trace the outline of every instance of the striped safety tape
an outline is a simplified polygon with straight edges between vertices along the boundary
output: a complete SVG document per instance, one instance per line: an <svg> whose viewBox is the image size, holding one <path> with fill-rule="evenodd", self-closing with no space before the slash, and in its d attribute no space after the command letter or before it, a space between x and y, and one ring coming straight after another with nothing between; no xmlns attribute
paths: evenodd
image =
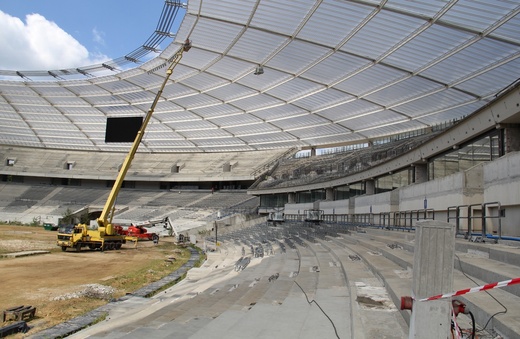
<svg viewBox="0 0 520 339"><path fill-rule="evenodd" d="M457 296L486 290L504 287L520 283L520 277L504 281L492 283L481 286L465 289L450 293L446 294L442 294L426 298L419 299L419 301L426 301L435 300Z"/></svg>

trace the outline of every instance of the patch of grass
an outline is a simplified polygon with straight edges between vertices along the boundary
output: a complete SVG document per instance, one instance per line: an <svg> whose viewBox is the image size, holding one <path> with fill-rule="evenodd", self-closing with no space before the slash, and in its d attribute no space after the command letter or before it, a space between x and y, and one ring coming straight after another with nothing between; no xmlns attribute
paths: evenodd
<svg viewBox="0 0 520 339"><path fill-rule="evenodd" d="M91 325L94 325L103 321L108 317L109 313L107 312L103 312L103 314L94 320Z"/></svg>
<svg viewBox="0 0 520 339"><path fill-rule="evenodd" d="M173 286L184 279L186 277L186 273L183 274L183 275L171 282L167 284L166 284L152 293L151 293L146 297L151 297Z"/></svg>
<svg viewBox="0 0 520 339"><path fill-rule="evenodd" d="M149 243L138 244L137 249L132 249L130 244L120 251L97 252L89 253L88 249L80 253L69 253L80 265L83 258L94 258L94 256L104 256L118 260L123 260L122 265L127 268L122 275L118 269L116 274L109 271L100 271L99 284L112 287L117 290L111 298L116 299L163 278L175 271L189 260L191 254L189 248L178 246L168 239L154 246ZM35 319L30 321L31 329L28 334L13 334L12 339L22 338L89 312L107 303L107 300L86 297L64 300L50 300L46 293L51 293L44 290L41 295L27 299L21 291L5 302L12 306L29 303L37 309ZM41 227L31 227L15 225L0 225L0 252L10 253L22 250L27 246L33 249L43 249L50 250L52 255L61 254L61 249L55 245L57 232L45 230ZM195 265L199 267L205 258L201 251L201 261ZM19 259L1 258L0 261L5 262ZM133 261L127 261L125 253L129 254ZM48 284L49 290L54 294L51 283ZM96 283L95 278L87 283ZM99 262L97 257L94 262ZM139 256L133 256L136 252Z"/></svg>
<svg viewBox="0 0 520 339"><path fill-rule="evenodd" d="M190 253L188 249L176 246L172 249L172 244L155 246L155 248L161 251L164 255L164 259L153 259L148 261L146 267L141 267L138 269L102 282L105 285L110 286L120 291L121 295L135 291L142 287L159 280L170 274L178 269L188 261L190 257ZM175 260L168 259L170 258L175 258Z"/></svg>
<svg viewBox="0 0 520 339"><path fill-rule="evenodd" d="M37 227L17 225L4 225L0 224L0 254L12 253L27 250L52 250L59 249L56 245L56 238L57 232L53 232L44 230L43 227Z"/></svg>
<svg viewBox="0 0 520 339"><path fill-rule="evenodd" d="M9 337L13 339L20 339L40 331L44 329L49 328L78 316L89 312L107 303L105 300L83 297L81 298L38 303L31 305L36 307L36 311L35 318L30 321L31 330L25 334L15 334ZM103 319L98 320L102 321Z"/></svg>

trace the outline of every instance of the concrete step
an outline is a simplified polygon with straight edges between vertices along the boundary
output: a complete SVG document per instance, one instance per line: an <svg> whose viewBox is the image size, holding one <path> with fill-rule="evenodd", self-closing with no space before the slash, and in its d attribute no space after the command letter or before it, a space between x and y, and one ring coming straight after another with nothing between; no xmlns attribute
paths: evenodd
<svg viewBox="0 0 520 339"><path fill-rule="evenodd" d="M486 292L479 292L456 297L466 304L475 316L478 325L483 326L489 321L487 328L492 328L502 335L507 338L520 338L520 301L520 297L510 292L511 287L498 289ZM413 253L403 249L407 246L393 247L397 244L406 244L401 235L394 236L387 234L379 235L372 233L353 233L349 236L345 236L343 240L346 244L355 244L371 251L378 252L383 257L402 268L413 267ZM510 269L514 272L518 267L489 259L477 258L468 258L462 254L456 253L461 260L463 269L461 270L456 257L454 265L454 291L482 285L496 281L484 281L475 276L493 276ZM384 267L373 267L384 277L386 271ZM464 267L472 269L473 276L464 271ZM411 295L411 284L408 293L403 295ZM509 267L504 270L504 266ZM506 308L507 312L503 313Z"/></svg>
<svg viewBox="0 0 520 339"><path fill-rule="evenodd" d="M516 247L498 244L476 243L470 243L468 240L456 239L456 255L454 264L454 268L486 283L498 282L520 277L520 247ZM383 250L387 251L384 255L391 256L401 250L413 254L414 249L413 234L409 234L405 237L401 239L402 232L383 231L383 232L374 232L351 234L355 239L374 239L375 236L383 245ZM508 292L520 297L520 285L515 285L504 288ZM393 261L400 262L397 258Z"/></svg>
<svg viewBox="0 0 520 339"><path fill-rule="evenodd" d="M368 266L372 273L382 281L388 292L394 304L399 309L402 296L410 295L411 291L411 263L407 268L407 264L403 266L403 262L397 263L390 259L385 257L379 251L374 250L373 246L367 247L362 243L346 236L343 238L333 238L332 242L338 246L345 248L356 253L364 263ZM402 316L409 325L410 315L409 311L400 311Z"/></svg>
<svg viewBox="0 0 520 339"><path fill-rule="evenodd" d="M343 269L348 285L350 296L352 331L350 337L362 339L377 338L404 338L408 337L408 325L405 321L399 310L395 305L389 293L394 292L401 286L393 282L393 290L389 289L385 283L371 271L366 262L359 257L354 251L329 239L320 241L321 245L329 251ZM405 275L403 278L407 282L403 286L408 286L410 278Z"/></svg>

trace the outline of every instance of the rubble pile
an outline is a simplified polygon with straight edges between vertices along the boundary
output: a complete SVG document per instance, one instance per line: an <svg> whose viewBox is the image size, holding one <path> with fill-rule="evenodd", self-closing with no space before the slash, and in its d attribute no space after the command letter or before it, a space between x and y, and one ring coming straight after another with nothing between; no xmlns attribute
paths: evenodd
<svg viewBox="0 0 520 339"><path fill-rule="evenodd" d="M25 240L12 239L10 240L0 240L0 249L7 252L13 252L33 250L45 250L52 249L56 248L56 242L54 241Z"/></svg>
<svg viewBox="0 0 520 339"><path fill-rule="evenodd" d="M52 298L51 300L56 301L62 300L75 299L83 297L98 299L107 300L111 300L112 296L117 290L111 287L99 284L88 284L86 285L82 285L83 289L79 291L74 292Z"/></svg>

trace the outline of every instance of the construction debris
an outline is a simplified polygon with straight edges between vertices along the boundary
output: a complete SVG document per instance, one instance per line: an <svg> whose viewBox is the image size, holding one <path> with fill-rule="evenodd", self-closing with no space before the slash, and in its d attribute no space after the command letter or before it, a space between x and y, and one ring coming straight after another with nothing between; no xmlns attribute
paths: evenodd
<svg viewBox="0 0 520 339"><path fill-rule="evenodd" d="M22 305L21 306L17 306L15 307L9 308L3 311L3 322L14 320L17 321L26 320L30 320L35 317L36 308L32 306L28 306Z"/></svg>
<svg viewBox="0 0 520 339"><path fill-rule="evenodd" d="M64 295L58 296L52 299L53 301L75 299L83 297L91 298L96 299L108 300L112 299L113 294L117 291L113 287L106 286L99 284L88 284L86 285L82 285L83 289L79 291L70 293Z"/></svg>

